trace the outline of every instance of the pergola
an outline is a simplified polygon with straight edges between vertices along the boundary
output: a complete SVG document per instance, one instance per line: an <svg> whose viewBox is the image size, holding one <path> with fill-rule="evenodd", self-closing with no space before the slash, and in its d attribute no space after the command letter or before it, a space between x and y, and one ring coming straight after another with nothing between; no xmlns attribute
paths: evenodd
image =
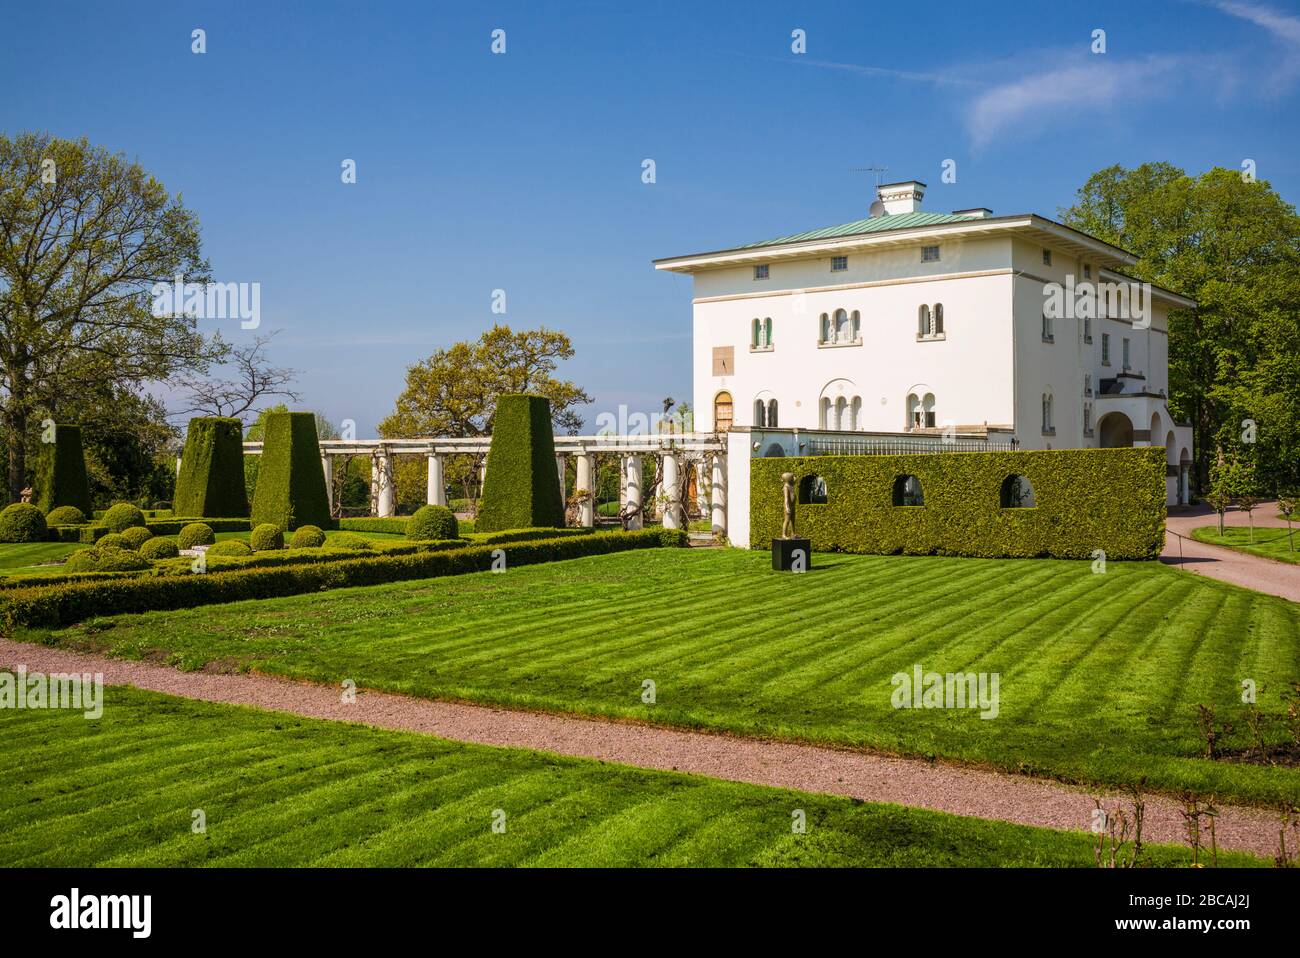
<svg viewBox="0 0 1300 958"><path fill-rule="evenodd" d="M718 435L701 433L667 433L638 435L555 436L556 465L562 494L570 456L576 460L575 489L594 490L597 453L619 455L623 506L634 513L629 526L641 527L642 484L642 456L659 456L663 503L662 520L665 527L678 528L684 525L684 509L681 500L680 468L688 453L697 465L697 489L707 490L713 531L726 534L726 438ZM398 456L424 456L427 460L427 503L447 506L444 461L447 456L470 455L483 457L481 478L486 476L486 456L491 444L491 436L463 438L324 440L319 443L324 474L333 505L333 457L362 455L371 457L371 501L373 514L386 517L395 515L394 463ZM595 524L594 496L588 495L578 508L578 524L591 527ZM245 455L261 455L262 442L244 442Z"/></svg>

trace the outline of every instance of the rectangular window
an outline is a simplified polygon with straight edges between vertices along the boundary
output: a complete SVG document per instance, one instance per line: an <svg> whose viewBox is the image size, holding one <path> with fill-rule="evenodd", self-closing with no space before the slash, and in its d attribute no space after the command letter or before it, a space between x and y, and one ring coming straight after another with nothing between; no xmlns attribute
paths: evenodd
<svg viewBox="0 0 1300 958"><path fill-rule="evenodd" d="M1084 268L1084 279L1091 279L1091 266L1085 263Z"/></svg>
<svg viewBox="0 0 1300 958"><path fill-rule="evenodd" d="M847 270L847 256L837 256L832 258L832 263L831 267L832 271L842 271Z"/></svg>
<svg viewBox="0 0 1300 958"><path fill-rule="evenodd" d="M1102 363L1109 366L1110 360L1110 335L1106 333L1102 333Z"/></svg>
<svg viewBox="0 0 1300 958"><path fill-rule="evenodd" d="M1042 252L1042 260L1044 265L1051 266L1052 264L1052 252L1048 249L1044 249Z"/></svg>
<svg viewBox="0 0 1300 958"><path fill-rule="evenodd" d="M1052 318L1044 311L1042 315L1042 339L1046 342L1053 342L1053 327Z"/></svg>
<svg viewBox="0 0 1300 958"><path fill-rule="evenodd" d="M922 262L935 262L940 260L939 246L922 246Z"/></svg>
<svg viewBox="0 0 1300 958"><path fill-rule="evenodd" d="M754 280L763 280L769 278L769 264L754 265Z"/></svg>
<svg viewBox="0 0 1300 958"><path fill-rule="evenodd" d="M1122 342L1122 368L1126 371L1130 368L1131 352L1131 343L1129 338L1125 337Z"/></svg>
<svg viewBox="0 0 1300 958"><path fill-rule="evenodd" d="M1086 317L1085 316L1083 329L1084 339L1085 343L1092 343L1092 334L1091 319Z"/></svg>
<svg viewBox="0 0 1300 958"><path fill-rule="evenodd" d="M1083 429L1086 434L1092 431L1091 420L1091 404L1084 404L1083 413Z"/></svg>

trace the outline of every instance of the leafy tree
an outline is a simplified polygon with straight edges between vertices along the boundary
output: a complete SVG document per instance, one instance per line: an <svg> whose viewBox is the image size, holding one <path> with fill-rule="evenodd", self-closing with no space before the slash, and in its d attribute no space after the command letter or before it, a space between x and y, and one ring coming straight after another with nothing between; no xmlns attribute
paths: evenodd
<svg viewBox="0 0 1300 958"><path fill-rule="evenodd" d="M1256 462L1264 488L1300 483L1300 305L1300 216L1264 181L1246 182L1239 171L1215 168L1195 177L1168 163L1151 163L1129 170L1117 165L1098 171L1079 189L1074 205L1062 211L1064 222L1136 254L1141 259L1130 271L1140 278L1197 299L1198 309L1173 311L1169 317L1170 410L1176 419L1191 421L1195 432L1197 488L1204 489L1215 444L1236 445L1248 431L1247 419L1257 426Z"/></svg>
<svg viewBox="0 0 1300 958"><path fill-rule="evenodd" d="M167 378L180 370L201 369L225 350L218 337L208 340L196 331L194 319L183 315L153 315L151 286L183 274L191 282L206 282L209 267L200 254L199 226L195 215L136 163L87 142L63 140L44 133L23 133L12 139L0 133L0 386L10 500L17 498L28 477L27 445L39 408L58 416L69 397L93 392L107 382L125 388Z"/></svg>
<svg viewBox="0 0 1300 958"><path fill-rule="evenodd" d="M544 396L550 400L554 430L575 436L584 421L575 408L592 400L577 384L554 377L559 361L573 357L573 349L568 335L544 328L516 332L506 325L495 325L474 342L458 342L407 368L406 386L397 400L394 412L379 423L380 435L387 438L468 437L490 435L498 395L522 393ZM416 464L399 462L394 473L398 501L424 501L423 470ZM451 456L445 469L449 480L460 481L467 491L474 487L474 479L481 457Z"/></svg>

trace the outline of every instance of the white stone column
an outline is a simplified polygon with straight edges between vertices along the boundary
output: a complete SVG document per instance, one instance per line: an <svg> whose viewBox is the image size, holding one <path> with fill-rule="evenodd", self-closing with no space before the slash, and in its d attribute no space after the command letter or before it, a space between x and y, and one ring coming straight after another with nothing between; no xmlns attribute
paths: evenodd
<svg viewBox="0 0 1300 958"><path fill-rule="evenodd" d="M712 459L712 478L710 494L712 521L712 531L716 534L725 535L727 530L726 495L726 456L721 454L715 454Z"/></svg>
<svg viewBox="0 0 1300 958"><path fill-rule="evenodd" d="M580 526L591 528L595 523L594 500L594 489L595 479L594 454L581 454L577 455L575 489L587 491L578 509L578 522Z"/></svg>
<svg viewBox="0 0 1300 958"><path fill-rule="evenodd" d="M680 500L678 464L676 454L670 451L663 456L662 463L662 478L663 486L662 493L666 498L662 514L662 524L664 528L676 529L682 527L682 505Z"/></svg>
<svg viewBox="0 0 1300 958"><path fill-rule="evenodd" d="M559 483L559 493L561 508L567 515L566 478L566 456L563 454L556 454L556 465Z"/></svg>
<svg viewBox="0 0 1300 958"><path fill-rule="evenodd" d="M392 517L395 513L395 500L393 480L393 458L390 452L384 450L372 457L372 507L378 517Z"/></svg>
<svg viewBox="0 0 1300 958"><path fill-rule="evenodd" d="M707 457L702 457L695 463L696 475L696 488L697 504L702 515L709 509L709 465Z"/></svg>
<svg viewBox="0 0 1300 958"><path fill-rule="evenodd" d="M322 453L321 458L323 476L327 492L327 500L332 514L334 506L333 471L333 462L331 457L327 454Z"/></svg>
<svg viewBox="0 0 1300 958"><path fill-rule="evenodd" d="M444 464L441 455L431 453L427 458L427 492L426 501L428 505L447 506Z"/></svg>
<svg viewBox="0 0 1300 958"><path fill-rule="evenodd" d="M626 496L626 511L637 510L636 515L631 518L628 525L629 530L637 530L642 528L643 524L640 508L642 504L642 464L640 455L628 455L625 460Z"/></svg>

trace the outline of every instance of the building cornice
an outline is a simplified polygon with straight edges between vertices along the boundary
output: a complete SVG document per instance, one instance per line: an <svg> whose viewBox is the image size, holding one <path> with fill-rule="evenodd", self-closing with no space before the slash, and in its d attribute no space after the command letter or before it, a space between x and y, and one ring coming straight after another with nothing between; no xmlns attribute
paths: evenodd
<svg viewBox="0 0 1300 958"><path fill-rule="evenodd" d="M1022 214L1013 216L984 218L831 238L807 240L770 246L738 248L655 260L652 264L659 270L688 273L753 264L802 259L817 259L859 251L867 251L939 241L1024 236L1097 262L1099 267L1107 265L1134 265L1138 259L1133 254L1067 226L1034 214Z"/></svg>

